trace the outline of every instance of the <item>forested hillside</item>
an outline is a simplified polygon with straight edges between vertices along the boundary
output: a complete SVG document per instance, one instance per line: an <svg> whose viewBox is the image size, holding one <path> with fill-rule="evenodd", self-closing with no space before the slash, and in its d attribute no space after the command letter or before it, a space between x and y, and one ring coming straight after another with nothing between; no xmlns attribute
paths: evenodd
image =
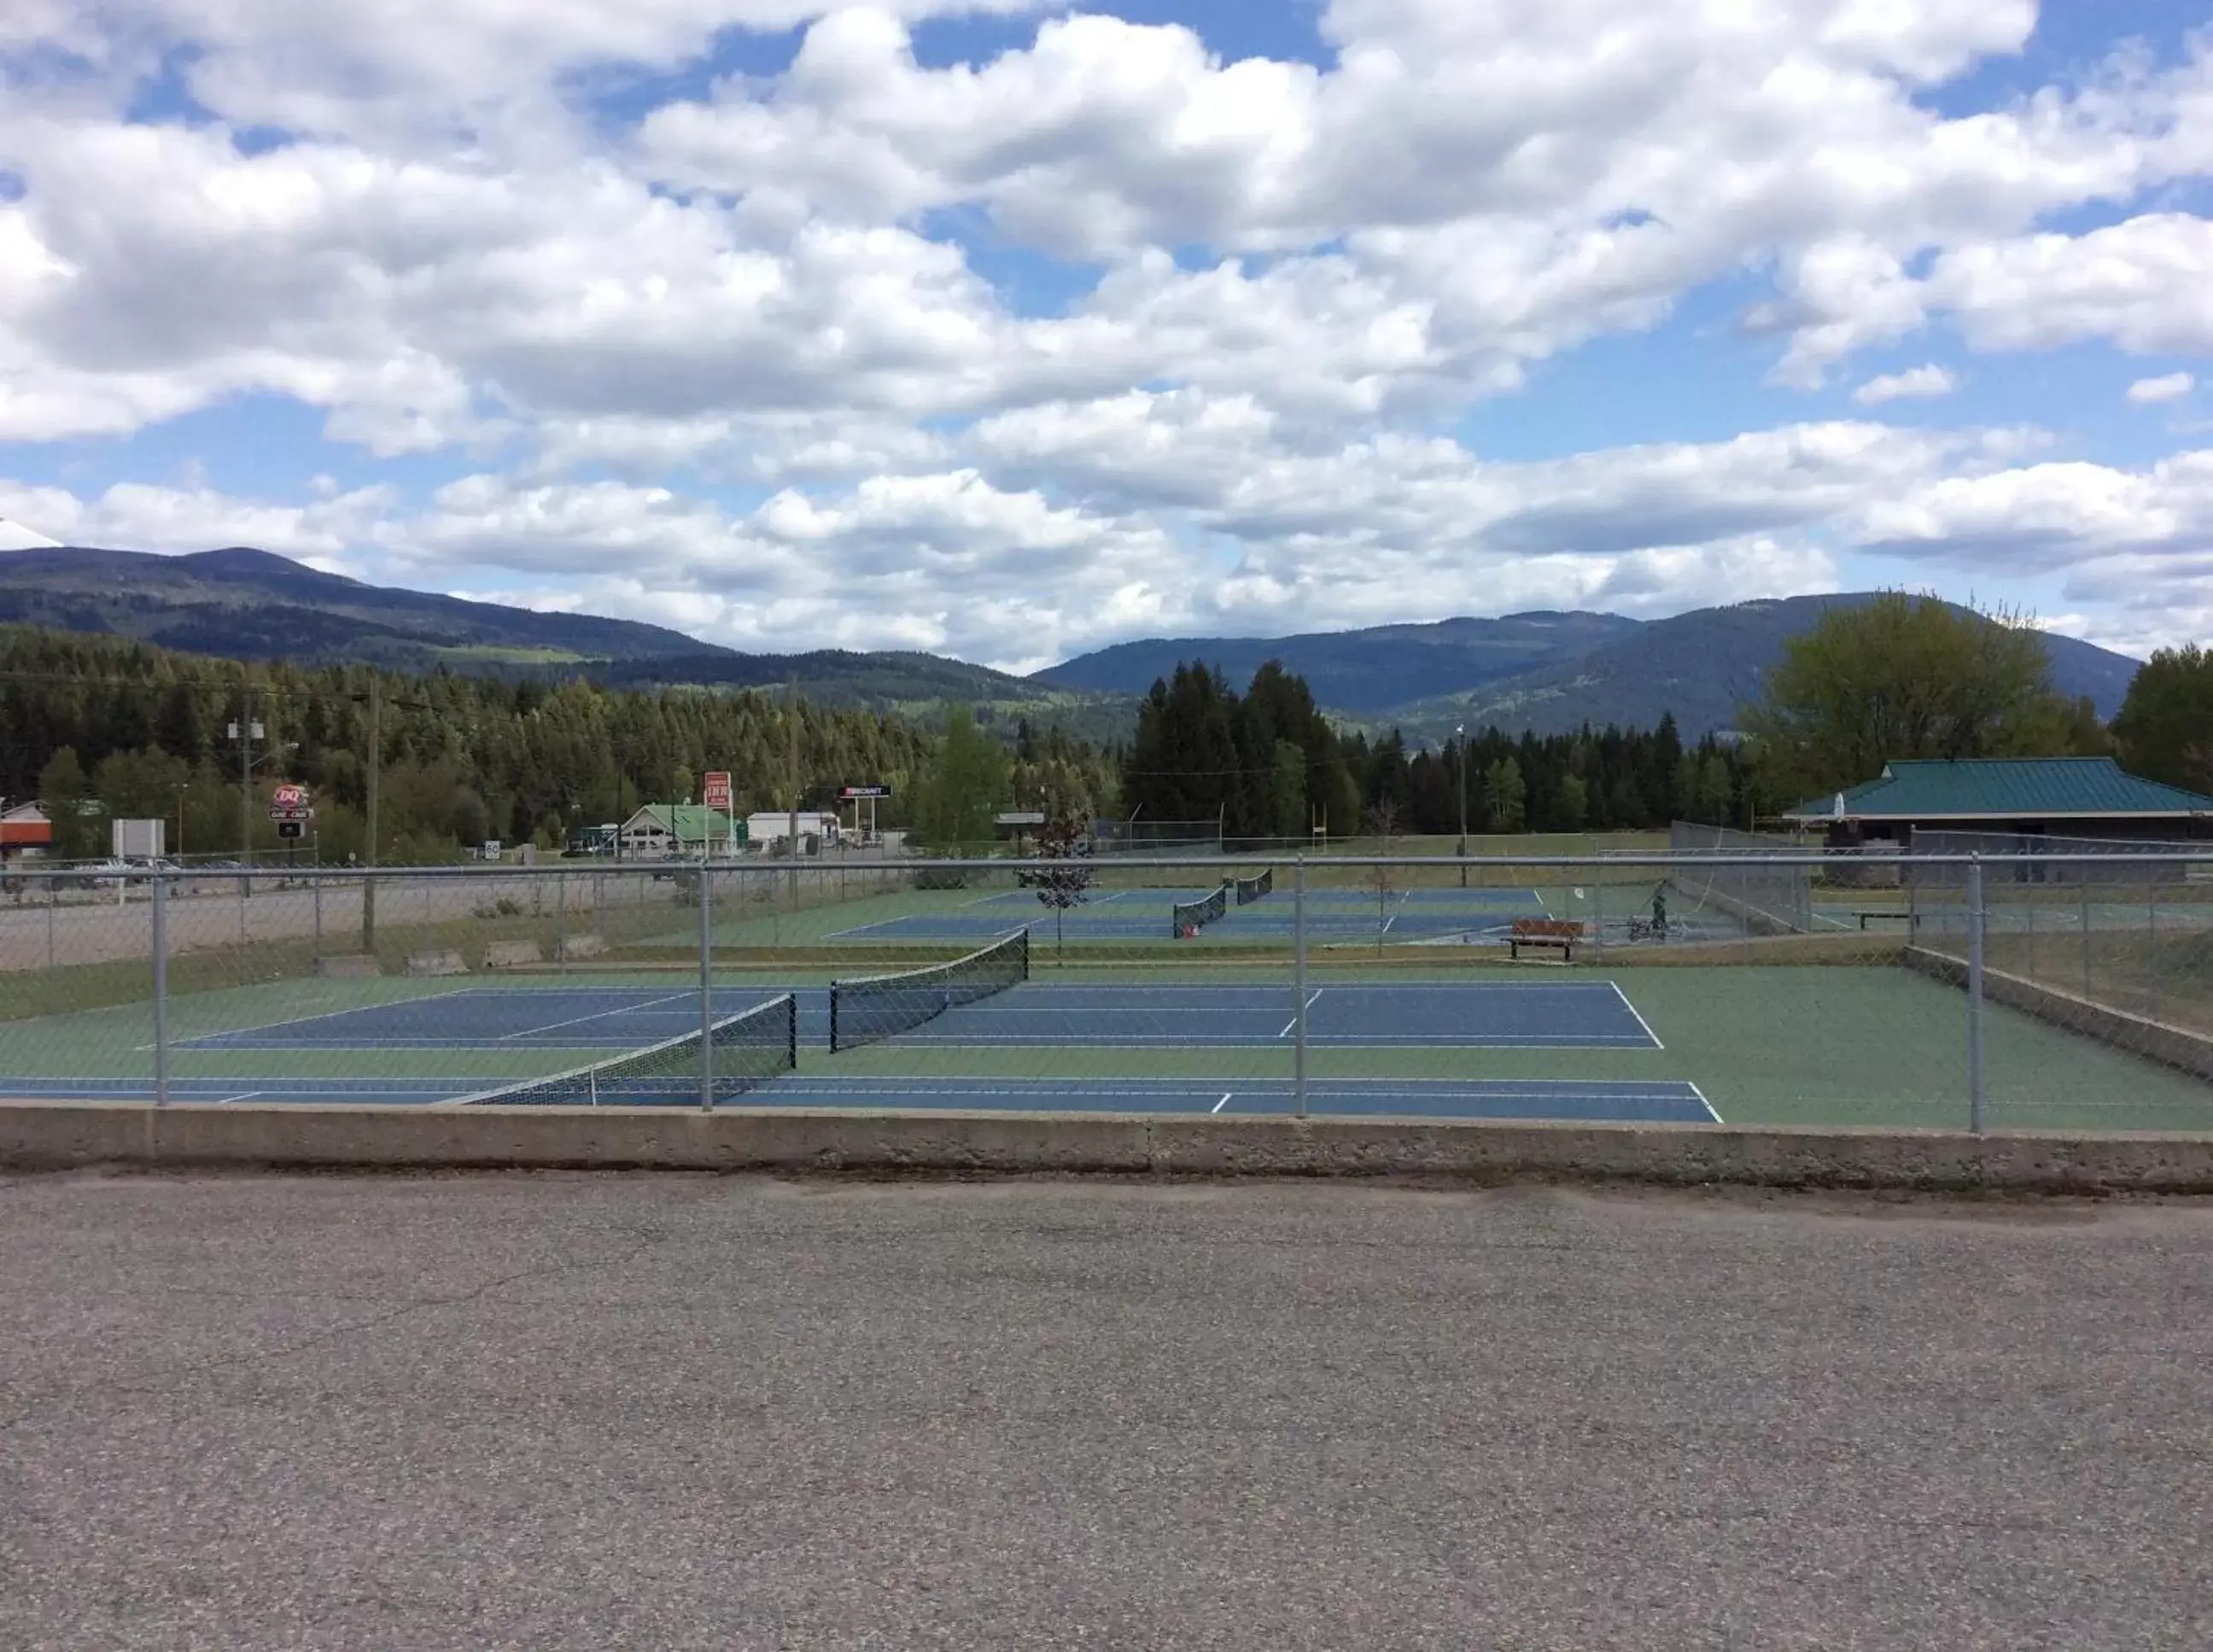
<svg viewBox="0 0 2213 1652"><path fill-rule="evenodd" d="M0 796L43 798L55 814L61 853L101 853L107 831L97 814L79 814L76 802L96 799L109 814L168 819L173 850L236 853L246 819L258 850L278 846L265 807L269 788L288 779L312 789L320 856L342 861L363 849L371 672L238 662L183 655L138 643L21 627L0 627ZM488 838L559 845L575 827L620 819L642 802L692 800L706 770L732 770L740 812L789 807L789 713L782 695L689 691L613 692L586 683L383 673L375 678L380 700L380 856L389 861L441 859ZM890 783L895 798L879 822L894 826L936 743L932 731L909 721L800 702L797 708L801 801L826 805L842 783ZM1019 797L1082 812L1113 802L1106 759L1058 732L1000 731L1017 749L1010 778ZM262 724L252 803L242 814L239 746L225 732L244 712Z"/></svg>
<svg viewBox="0 0 2213 1652"><path fill-rule="evenodd" d="M1297 840L1320 829L1329 836L1457 833L1462 813L1461 744L1412 754L1396 732L1376 741L1335 733L1302 680L1272 662L1259 668L1245 696L1232 692L1220 672L1202 665L1183 664L1142 703L1137 734L1121 777L1124 807L1143 820L1220 823L1230 838ZM1686 747L1670 717L1651 730L1583 729L1571 735L1513 737L1490 728L1466 741L1465 816L1471 832L1564 832L1659 827L1677 818L1721 823L1743 818L1748 779L1738 750L1710 738Z"/></svg>

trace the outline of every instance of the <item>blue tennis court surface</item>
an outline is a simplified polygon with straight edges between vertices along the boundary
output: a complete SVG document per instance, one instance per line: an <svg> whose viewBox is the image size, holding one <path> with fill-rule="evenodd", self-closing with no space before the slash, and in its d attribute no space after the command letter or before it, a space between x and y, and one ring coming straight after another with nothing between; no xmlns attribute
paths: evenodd
<svg viewBox="0 0 2213 1652"><path fill-rule="evenodd" d="M701 1022L698 989L472 989L207 1035L179 1044L184 1051L612 1050L641 1048L697 1030ZM1230 984L1129 985L1032 982L974 1003L954 1008L900 1036L900 1042L993 1047L1289 1047L1296 1033L1293 996L1283 987ZM1308 1041L1315 1046L1609 1049L1660 1047L1659 1041L1611 981L1352 984L1312 990L1307 999ZM827 1045L827 991L797 990L802 1046ZM716 991L716 1016L744 1010L776 995L772 989Z"/></svg>
<svg viewBox="0 0 2213 1652"><path fill-rule="evenodd" d="M1105 1050L1237 1049L1275 1052L1275 1071L1289 1072L1298 1003L1284 984L1032 980L971 1003L951 1007L881 1045L932 1045L943 1052L965 1047L1033 1050L1047 1071L1013 1076L845 1074L828 1052L828 989L796 989L802 1067L725 1106L1144 1113L1283 1113L1294 1106L1288 1077L1113 1076L1083 1065ZM479 985L213 1033L181 1042L172 1098L192 1102L432 1106L697 1033L702 1023L698 987L674 981L650 987ZM1304 1009L1310 1045L1343 1050L1660 1050L1660 1040L1610 980L1338 982L1308 991ZM1314 1079L1308 1106L1317 1114L1706 1122L1715 1116L1694 1084L1672 1080L1500 1079L1435 1076ZM151 1082L145 1079L0 1078L0 1095L31 1100L143 1100ZM321 1052L314 1065L345 1076L210 1075L224 1052ZM441 1059L442 1076L377 1076L399 1052L448 1052L488 1057L505 1050L502 1076ZM623 1094L628 1105L695 1106L698 1079L675 1075ZM779 996L772 986L717 987L711 1010L717 1020ZM1052 1052L1072 1052L1055 1075Z"/></svg>
<svg viewBox="0 0 2213 1652"><path fill-rule="evenodd" d="M987 1112L1242 1115L1290 1113L1295 1099L1289 1081L1160 1078L846 1077L800 1074L783 1077L724 1108L775 1107ZM1695 1085L1681 1082L1379 1080L1314 1080L1308 1086L1309 1112L1334 1116L1633 1122L1711 1123L1719 1119ZM172 1100L194 1103L436 1106L483 1088L481 1077L387 1080L180 1078L171 1085ZM0 1094L17 1100L129 1102L152 1099L146 1080L0 1079ZM693 1094L674 1082L661 1102L678 1106L693 1104Z"/></svg>

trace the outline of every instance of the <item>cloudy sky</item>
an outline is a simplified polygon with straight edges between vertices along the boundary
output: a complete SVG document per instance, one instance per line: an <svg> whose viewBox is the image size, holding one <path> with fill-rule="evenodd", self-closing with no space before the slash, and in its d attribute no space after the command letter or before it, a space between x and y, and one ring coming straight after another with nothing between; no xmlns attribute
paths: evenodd
<svg viewBox="0 0 2213 1652"><path fill-rule="evenodd" d="M0 7L0 517L60 541L171 552L246 542L378 582L651 619L744 649L918 647L1021 669L1139 634L1273 632L1558 606L1650 615L1753 596L1889 584L2024 606L2052 626L2132 652L2213 635L2213 34L2197 0L1113 0L1080 9L1027 0L7 0Z"/></svg>

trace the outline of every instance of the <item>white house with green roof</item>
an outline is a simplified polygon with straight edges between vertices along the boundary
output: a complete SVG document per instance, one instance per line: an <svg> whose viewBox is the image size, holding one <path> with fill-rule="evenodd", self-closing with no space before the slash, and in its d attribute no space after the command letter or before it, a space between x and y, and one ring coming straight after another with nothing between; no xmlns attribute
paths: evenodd
<svg viewBox="0 0 2213 1652"><path fill-rule="evenodd" d="M1916 836L1938 832L1999 834L2013 840L2062 838L2185 843L2213 838L2213 797L2130 775L2111 758L1893 760L1875 777L1847 790L1801 803L1784 817L1800 826L1824 828L1837 846L1884 841L1911 847Z"/></svg>
<svg viewBox="0 0 2213 1652"><path fill-rule="evenodd" d="M688 804L648 804L641 808L619 827L620 853L626 857L647 859L669 857L698 858L704 850L721 856L742 850L747 842L747 826L723 811Z"/></svg>

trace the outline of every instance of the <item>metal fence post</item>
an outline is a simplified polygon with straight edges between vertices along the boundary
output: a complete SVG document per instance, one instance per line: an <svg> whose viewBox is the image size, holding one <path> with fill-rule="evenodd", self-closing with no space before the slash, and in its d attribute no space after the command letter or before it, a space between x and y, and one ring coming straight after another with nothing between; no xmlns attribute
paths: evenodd
<svg viewBox="0 0 2213 1652"><path fill-rule="evenodd" d="M324 953L323 881L319 869L310 870L309 875L312 891L314 911L314 956L320 963Z"/></svg>
<svg viewBox="0 0 2213 1652"><path fill-rule="evenodd" d="M61 883L58 878L50 877L46 881L46 966L51 973L57 966L57 911Z"/></svg>
<svg viewBox="0 0 2213 1652"><path fill-rule="evenodd" d="M165 1106L169 1101L169 1045L167 1019L168 997L167 879L158 868L152 874L150 921L153 983L155 1106Z"/></svg>
<svg viewBox="0 0 2213 1652"><path fill-rule="evenodd" d="M556 892L555 956L557 972L564 975L568 972L567 918L567 873L563 871L556 875Z"/></svg>
<svg viewBox="0 0 2213 1652"><path fill-rule="evenodd" d="M2144 960L2148 1019L2157 1021L2160 1011L2159 956L2157 950L2158 875L2157 864L2147 864L2146 870L2148 887L2146 943Z"/></svg>
<svg viewBox="0 0 2213 1652"><path fill-rule="evenodd" d="M709 864L703 856L698 873L700 1015L702 1036L700 1082L700 1105L703 1112L714 1110L712 1033L711 913L712 902Z"/></svg>
<svg viewBox="0 0 2213 1652"><path fill-rule="evenodd" d="M2092 925L2091 879L2088 869L2077 869L2082 880L2080 898L2082 942L2082 996L2087 1000L2093 997Z"/></svg>
<svg viewBox="0 0 2213 1652"><path fill-rule="evenodd" d="M1301 854L1295 857L1294 876L1295 1096L1295 1115L1303 1119L1308 1114L1307 919L1306 856Z"/></svg>
<svg viewBox="0 0 2213 1652"><path fill-rule="evenodd" d="M1968 972L1968 1071L1971 1131L1982 1134L1985 1127L1985 1085L1984 1059L1984 981L1986 915L1984 902L1984 871L1978 851L1972 853L1968 870L1969 922Z"/></svg>

